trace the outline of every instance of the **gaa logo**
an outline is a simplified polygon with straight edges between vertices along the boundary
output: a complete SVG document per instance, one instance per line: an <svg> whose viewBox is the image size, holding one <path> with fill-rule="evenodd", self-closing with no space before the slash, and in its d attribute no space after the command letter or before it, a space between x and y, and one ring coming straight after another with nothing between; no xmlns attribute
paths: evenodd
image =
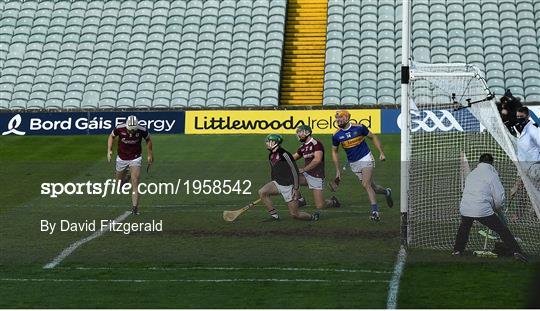
<svg viewBox="0 0 540 311"><path fill-rule="evenodd" d="M448 110L411 110L411 132L427 132L444 131L442 132L456 131L463 132L464 130L460 123L456 119L454 115ZM401 113L397 119L397 124L401 129Z"/></svg>
<svg viewBox="0 0 540 311"><path fill-rule="evenodd" d="M455 118L450 111L446 110L435 110L437 111L425 110L421 111L411 110L411 131L416 132L420 130L427 132L432 132L438 130L446 132L456 129L455 130L462 132L464 131L460 124Z"/></svg>
<svg viewBox="0 0 540 311"><path fill-rule="evenodd" d="M22 121L22 118L20 114L16 114L16 115L12 117L8 123L8 127L7 125L8 130L3 132L2 134L3 136L11 134L20 135L22 135L21 136L26 134L26 132L20 131L16 129L21 125Z"/></svg>

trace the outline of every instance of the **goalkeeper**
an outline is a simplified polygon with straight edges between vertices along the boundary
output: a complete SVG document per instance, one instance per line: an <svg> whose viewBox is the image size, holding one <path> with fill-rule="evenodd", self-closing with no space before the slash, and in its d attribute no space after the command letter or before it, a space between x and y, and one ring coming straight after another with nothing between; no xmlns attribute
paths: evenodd
<svg viewBox="0 0 540 311"><path fill-rule="evenodd" d="M466 179L460 206L461 222L456 236L456 240L454 245L453 256L459 256L464 252L469 236L472 225L475 220L486 226L491 230L497 233L505 244L512 252L516 259L522 261L526 261L526 257L522 254L522 250L509 229L500 218L496 215L495 211L502 212L501 208L505 199L504 189L497 172L493 165L494 159L492 155L487 153L480 156L479 163L477 167L469 173Z"/></svg>
<svg viewBox="0 0 540 311"><path fill-rule="evenodd" d="M268 158L271 168L271 175L272 181L260 188L258 192L262 201L265 205L272 219L279 220L278 214L272 203L271 196L273 196L281 194L287 204L291 216L296 219L303 220L319 220L319 213L310 214L305 212L299 211L297 197L298 199L299 177L298 169L291 154L280 146L283 140L282 136L278 134L269 134L265 140L266 146L269 152Z"/></svg>

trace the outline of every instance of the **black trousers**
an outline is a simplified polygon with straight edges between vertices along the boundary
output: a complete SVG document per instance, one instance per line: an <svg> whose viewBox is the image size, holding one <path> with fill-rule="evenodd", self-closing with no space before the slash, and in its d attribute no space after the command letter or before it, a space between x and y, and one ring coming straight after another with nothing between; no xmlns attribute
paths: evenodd
<svg viewBox="0 0 540 311"><path fill-rule="evenodd" d="M512 252L516 252L523 253L521 248L508 228L495 214L485 217L481 217L475 218L473 217L461 216L461 222L458 230L454 247L454 251L458 251L463 252L465 248L468 241L471 228L475 220L486 226L490 229L498 234L506 246L509 247Z"/></svg>

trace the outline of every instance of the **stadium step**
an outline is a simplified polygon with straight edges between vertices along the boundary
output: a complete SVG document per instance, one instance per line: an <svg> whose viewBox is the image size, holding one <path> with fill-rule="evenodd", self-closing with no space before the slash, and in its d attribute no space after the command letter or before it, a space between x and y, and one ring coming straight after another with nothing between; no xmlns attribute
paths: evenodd
<svg viewBox="0 0 540 311"><path fill-rule="evenodd" d="M316 40L320 39L321 34L326 34L323 31L311 32L308 30L301 30L302 33L287 34L285 37L287 39L293 38L297 41L314 41L320 45L322 44Z"/></svg>
<svg viewBox="0 0 540 311"><path fill-rule="evenodd" d="M288 0L286 27L280 95L280 105L304 106L321 105L323 92L326 38L327 0Z"/></svg>
<svg viewBox="0 0 540 311"><path fill-rule="evenodd" d="M294 6L289 9L290 14L304 15L308 16L312 16L313 14L322 13L326 14L326 8L321 7L315 8L317 7L304 7Z"/></svg>
<svg viewBox="0 0 540 311"><path fill-rule="evenodd" d="M322 50L312 50L308 51L298 50L290 50L287 55L284 55L284 58L293 57L308 57L306 56L315 57L320 57L324 59L325 55L325 49L320 49Z"/></svg>
<svg viewBox="0 0 540 311"><path fill-rule="evenodd" d="M315 50L320 49L324 50L326 46L319 44L321 43L317 42L310 37L309 39L311 39L309 41L303 40L297 40L294 38L285 38L286 42L288 40L293 40L296 42L289 42L284 44L284 47L311 47L311 50Z"/></svg>
<svg viewBox="0 0 540 311"><path fill-rule="evenodd" d="M296 64L284 63L284 67L282 70L282 72L290 74L297 74L295 73L301 74L301 72L308 72L313 73L320 72L324 72L324 68L323 64L319 64L319 66L306 66L302 64Z"/></svg>
<svg viewBox="0 0 540 311"><path fill-rule="evenodd" d="M293 60L306 59L304 60L313 59L318 60L322 57L324 57L324 53L321 53L317 54L303 54L299 56L294 54L288 56L283 58L285 61L289 60Z"/></svg>
<svg viewBox="0 0 540 311"><path fill-rule="evenodd" d="M284 60L284 64L294 68L303 67L319 67L324 66L324 61L322 61L318 59L297 59L293 60ZM308 60L312 60L311 62Z"/></svg>
<svg viewBox="0 0 540 311"><path fill-rule="evenodd" d="M320 96L322 95L322 91L301 91L296 89L292 89L287 96L283 97L284 99L291 98L306 98L314 96Z"/></svg>
<svg viewBox="0 0 540 311"><path fill-rule="evenodd" d="M300 47L304 48L305 47L309 48L313 50L319 49L323 49L326 47L325 46L316 41L312 39L314 41L298 41L294 38L286 38L286 42L285 43L284 45L287 49L287 47L291 48ZM287 39L289 40L288 42Z"/></svg>
<svg viewBox="0 0 540 311"><path fill-rule="evenodd" d="M323 81L324 77L322 74L321 76L315 75L314 77L312 69L309 71L291 71L283 72L287 74L282 77L282 81L284 81L288 79L292 79L291 75L295 75L294 79L306 79L314 81ZM321 69L321 71L323 71L324 72L325 71Z"/></svg>
<svg viewBox="0 0 540 311"><path fill-rule="evenodd" d="M315 20L309 20L303 21L305 20L295 21L291 20L290 23L288 20L287 26L292 26L305 25L303 26L309 25L326 26L326 22L325 21Z"/></svg>
<svg viewBox="0 0 540 311"><path fill-rule="evenodd" d="M318 84L323 84L323 79L315 79L310 77L314 76L323 75L324 71L293 71L289 72L283 72L282 83L296 83L296 80L305 80L310 82L304 85L304 87L319 87L322 91L322 87Z"/></svg>
<svg viewBox="0 0 540 311"><path fill-rule="evenodd" d="M322 83L325 77L321 76L314 76L311 74L305 74L299 73L294 75L294 78L289 74L283 76L282 78L282 82L285 83L318 83L316 82Z"/></svg>
<svg viewBox="0 0 540 311"><path fill-rule="evenodd" d="M290 106L321 106L322 104L322 98L319 97L318 99L281 99L281 105Z"/></svg>
<svg viewBox="0 0 540 311"><path fill-rule="evenodd" d="M315 85L315 87L319 87L317 86L319 83L323 83L323 79L310 78L312 77L310 76L302 76L298 75L293 78L289 78L285 79L282 80L282 84L284 87L288 87L290 85L298 86L307 87L306 85Z"/></svg>
<svg viewBox="0 0 540 311"><path fill-rule="evenodd" d="M296 30L308 33L319 33L321 32L326 33L326 28L324 24L312 24L308 25L302 24L291 24L293 25L288 25L286 26L286 30L289 34L291 31L296 31Z"/></svg>
<svg viewBox="0 0 540 311"><path fill-rule="evenodd" d="M310 87L301 86L299 87L282 87L282 90L287 91L291 92L289 93L306 92L315 92L320 93L320 92L319 88L315 87L316 88Z"/></svg>

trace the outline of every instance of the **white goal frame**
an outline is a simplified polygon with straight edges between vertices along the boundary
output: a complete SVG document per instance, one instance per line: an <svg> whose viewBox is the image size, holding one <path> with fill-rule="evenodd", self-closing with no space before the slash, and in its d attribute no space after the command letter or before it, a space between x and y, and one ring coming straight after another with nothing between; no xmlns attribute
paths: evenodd
<svg viewBox="0 0 540 311"><path fill-rule="evenodd" d="M438 78L469 77L479 82L484 90L484 97L474 99L483 102L489 101L494 108L493 96L480 70L473 66L461 63L439 64L429 64L413 63L411 56L411 0L403 0L402 23L402 56L401 79L401 136L400 201L401 223L401 244L407 246L411 241L408 225L409 223L408 214L409 210L410 178L411 144L411 80L433 77ZM472 102L467 107L476 117L482 126L492 123L491 128L486 129L491 133L500 133L495 138L500 146L508 156L510 160L516 163L516 169L522 177L526 175L519 163L515 147L516 143L515 138L506 133L506 129L502 123L486 121ZM540 219L540 191L534 189L534 185L525 177L524 181L529 199L536 216ZM465 69L453 73L451 69L461 67ZM498 115L496 110L490 109L491 115ZM460 103L465 107L465 103Z"/></svg>

